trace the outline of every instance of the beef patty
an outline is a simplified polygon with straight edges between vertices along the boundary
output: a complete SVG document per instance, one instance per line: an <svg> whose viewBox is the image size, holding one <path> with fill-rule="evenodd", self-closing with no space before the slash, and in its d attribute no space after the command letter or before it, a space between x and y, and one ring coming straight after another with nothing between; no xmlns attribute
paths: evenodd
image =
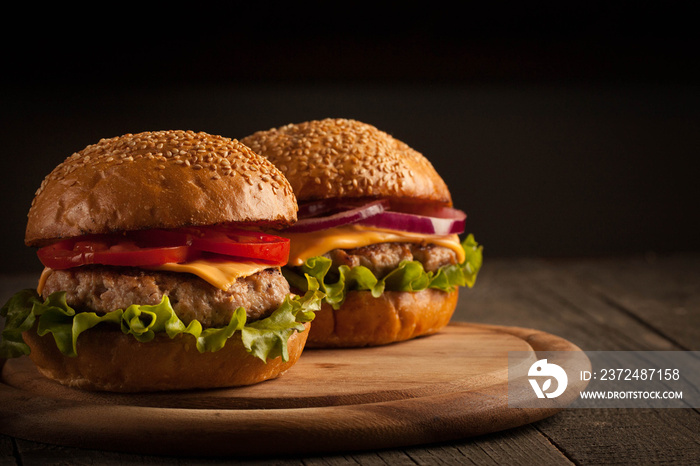
<svg viewBox="0 0 700 466"><path fill-rule="evenodd" d="M47 277L42 293L43 298L56 291L66 291L66 302L78 311L93 311L99 314L119 309L126 309L130 304L152 305L160 303L164 295L167 295L176 314L186 325L196 319L205 327L220 327L228 324L237 307L245 307L249 321L264 318L280 305L289 291L289 286L278 268L269 268L249 276L238 279L225 291L210 284L197 276L185 273L151 271L136 268L99 266L86 266L63 270L55 270Z"/></svg>
<svg viewBox="0 0 700 466"><path fill-rule="evenodd" d="M352 268L361 265L368 268L379 278L383 277L394 269L404 260L414 260L422 263L425 270L433 272L443 266L457 263L457 258L454 250L433 244L390 242L388 243L379 243L352 249L335 249L324 255L331 259L333 263L331 270L335 272L340 265L346 265Z"/></svg>

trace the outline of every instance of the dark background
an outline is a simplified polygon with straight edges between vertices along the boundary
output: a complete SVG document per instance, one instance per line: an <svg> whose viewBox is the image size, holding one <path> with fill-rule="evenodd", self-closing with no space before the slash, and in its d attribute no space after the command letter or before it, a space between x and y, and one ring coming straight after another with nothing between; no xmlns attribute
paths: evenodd
<svg viewBox="0 0 700 466"><path fill-rule="evenodd" d="M385 130L428 156L451 188L456 205L468 213L468 228L485 247L486 257L531 256L560 257L698 252L698 170L693 166L700 153L700 92L694 16L681 4L669 2L645 9L636 3L539 4L515 7L511 4L429 3L410 9L403 3L337 5L311 2L283 9L266 4L258 8L193 4L150 12L127 4L95 14L88 10L50 9L7 15L4 29L0 118L3 163L1 251L3 272L41 270L33 251L22 246L27 209L43 177L65 157L104 137L158 129L190 129L239 138L259 129L324 117L356 118ZM446 5L467 5L462 12Z"/></svg>

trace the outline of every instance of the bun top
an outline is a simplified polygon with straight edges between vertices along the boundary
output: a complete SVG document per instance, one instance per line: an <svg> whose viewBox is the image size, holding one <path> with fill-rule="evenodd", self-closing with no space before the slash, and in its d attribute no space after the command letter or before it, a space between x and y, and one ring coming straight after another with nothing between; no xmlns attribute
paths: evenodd
<svg viewBox="0 0 700 466"><path fill-rule="evenodd" d="M184 131L155 131L104 139L72 155L60 164L43 180L29 209L25 241L29 246L40 246L57 239L82 235L155 228L167 228L237 222L276 228L287 226L296 221L297 203L290 185L277 168L239 141L202 132Z"/></svg>
<svg viewBox="0 0 700 466"><path fill-rule="evenodd" d="M437 202L451 206L452 202L450 193L444 181L425 157L404 143L371 125L354 120L342 119L323 119L288 125L264 131L259 131L240 140L276 165L289 180L299 202L329 198L370 197L409 198Z"/></svg>

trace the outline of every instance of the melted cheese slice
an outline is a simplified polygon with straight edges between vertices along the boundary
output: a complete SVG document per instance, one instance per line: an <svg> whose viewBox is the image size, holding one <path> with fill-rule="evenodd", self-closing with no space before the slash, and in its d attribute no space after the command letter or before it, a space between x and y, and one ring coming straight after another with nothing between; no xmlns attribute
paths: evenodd
<svg viewBox="0 0 700 466"><path fill-rule="evenodd" d="M38 281L37 290L37 292L41 297L44 286L49 275L53 272L53 269L46 267L45 267L42 272Z"/></svg>
<svg viewBox="0 0 700 466"><path fill-rule="evenodd" d="M463 262L465 258L464 251L461 246L458 235L438 236L375 228L358 225L349 225L328 229L303 233L283 233L282 235L290 239L290 254L288 264L292 266L300 266L309 258L324 254L334 249L348 249L366 246L377 243L388 242L394 242L431 243L451 249L456 253L458 262Z"/></svg>
<svg viewBox="0 0 700 466"><path fill-rule="evenodd" d="M177 272L194 274L213 285L223 290L227 290L237 278L246 277L258 272L271 267L271 265L252 262L243 262L211 261L202 259L198 259L187 263L170 263L155 267L149 268L153 270Z"/></svg>

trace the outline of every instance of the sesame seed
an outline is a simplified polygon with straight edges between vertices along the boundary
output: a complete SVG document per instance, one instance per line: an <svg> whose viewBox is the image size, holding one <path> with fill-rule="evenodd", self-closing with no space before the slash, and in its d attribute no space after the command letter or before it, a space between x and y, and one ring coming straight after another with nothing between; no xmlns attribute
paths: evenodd
<svg viewBox="0 0 700 466"><path fill-rule="evenodd" d="M61 181L79 171L88 170L103 171L108 167L127 166L128 164L145 163L144 169L161 171L161 175L169 166L188 167L195 170L208 169L217 180L222 176L230 176L241 173L250 185L258 183L261 178L261 174L266 176L266 183L272 184L275 190L281 190L291 195L291 187L286 179L273 164L236 139L189 130L173 130L136 133L128 133L118 137L102 138L98 142L70 155L49 174L45 177L37 191L37 195L41 194L48 182Z"/></svg>
<svg viewBox="0 0 700 466"><path fill-rule="evenodd" d="M354 120L335 118L285 125L264 131L259 131L241 139L242 143L269 160L289 179L298 199L303 201L307 193L310 197L357 196L377 195L382 196L408 195L403 190L422 189L416 196L439 198L441 202L451 201L447 187L427 159L421 154L395 138L371 125ZM420 183L403 183L404 178L415 178L417 173L421 179Z"/></svg>

